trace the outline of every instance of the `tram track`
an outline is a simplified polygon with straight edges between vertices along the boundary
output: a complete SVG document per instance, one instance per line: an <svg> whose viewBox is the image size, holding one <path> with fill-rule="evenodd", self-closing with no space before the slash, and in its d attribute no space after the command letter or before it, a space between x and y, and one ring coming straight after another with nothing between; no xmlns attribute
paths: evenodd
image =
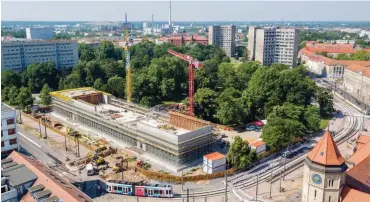
<svg viewBox="0 0 370 202"><path fill-rule="evenodd" d="M349 120L347 126L340 130L334 137L335 142L339 145L344 143L351 138L356 135L361 128L361 120L357 117L353 116L358 112L355 109L343 100L335 97L336 103L335 103L342 112L348 114ZM273 168L273 172L267 171L258 175L258 184L264 182L271 180L275 182L282 173L283 172L287 173L293 169L300 168L303 164L303 162L306 157L308 152L294 159L290 163L285 164L285 169L282 165L275 169ZM227 192L225 188L218 189L208 191L189 193L189 195L182 193L178 194L177 198L188 198L186 197L195 198L209 197L212 196L223 195ZM249 188L255 186L257 182L257 180L255 177L251 177L239 183L228 185L227 193L229 194L234 188L241 189ZM272 179L270 178L272 174Z"/></svg>

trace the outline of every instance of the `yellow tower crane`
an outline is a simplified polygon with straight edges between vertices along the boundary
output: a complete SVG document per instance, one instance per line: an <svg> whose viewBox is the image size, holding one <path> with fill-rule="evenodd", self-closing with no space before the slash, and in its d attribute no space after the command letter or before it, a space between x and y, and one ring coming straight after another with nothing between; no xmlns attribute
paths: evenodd
<svg viewBox="0 0 370 202"><path fill-rule="evenodd" d="M132 96L132 88L131 84L132 74L132 70L130 66L130 60L129 43L129 35L127 19L127 13L125 13L125 46L126 64L126 96L127 102L131 102Z"/></svg>

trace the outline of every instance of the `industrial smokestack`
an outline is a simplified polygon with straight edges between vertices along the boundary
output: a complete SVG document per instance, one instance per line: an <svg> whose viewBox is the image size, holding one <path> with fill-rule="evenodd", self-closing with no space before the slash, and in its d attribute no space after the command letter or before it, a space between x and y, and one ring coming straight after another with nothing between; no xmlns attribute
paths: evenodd
<svg viewBox="0 0 370 202"><path fill-rule="evenodd" d="M169 3L169 26L170 28L172 24L171 17L171 0Z"/></svg>
<svg viewBox="0 0 370 202"><path fill-rule="evenodd" d="M154 26L154 15L152 13L152 18L151 27L153 30Z"/></svg>

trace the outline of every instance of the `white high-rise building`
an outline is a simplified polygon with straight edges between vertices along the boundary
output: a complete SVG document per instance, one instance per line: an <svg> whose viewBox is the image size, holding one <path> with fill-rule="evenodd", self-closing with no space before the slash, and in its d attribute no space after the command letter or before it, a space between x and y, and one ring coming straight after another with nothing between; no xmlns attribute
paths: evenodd
<svg viewBox="0 0 370 202"><path fill-rule="evenodd" d="M28 65L52 61L56 62L55 63L57 68L71 68L78 64L78 56L77 41L63 40L30 40L26 41L3 41L1 44L1 71L11 69L15 71L20 71L26 68Z"/></svg>
<svg viewBox="0 0 370 202"><path fill-rule="evenodd" d="M207 43L211 45L214 44L218 46L224 50L227 56L231 57L235 55L235 43L236 29L235 25L212 25L214 26L209 26L209 36L208 40L210 41Z"/></svg>
<svg viewBox="0 0 370 202"><path fill-rule="evenodd" d="M262 65L269 66L276 63L284 64L294 68L297 64L298 49L299 37L299 30L291 28L270 28L250 27L248 37L248 48L247 48L249 59L253 61L258 61L262 63Z"/></svg>
<svg viewBox="0 0 370 202"><path fill-rule="evenodd" d="M29 39L41 39L43 40L52 39L54 35L54 31L52 27L48 27L40 28L36 27L38 28L26 28L26 38Z"/></svg>
<svg viewBox="0 0 370 202"><path fill-rule="evenodd" d="M7 156L14 150L19 150L18 132L17 127L16 115L16 111L2 104L1 107L1 157L3 158Z"/></svg>

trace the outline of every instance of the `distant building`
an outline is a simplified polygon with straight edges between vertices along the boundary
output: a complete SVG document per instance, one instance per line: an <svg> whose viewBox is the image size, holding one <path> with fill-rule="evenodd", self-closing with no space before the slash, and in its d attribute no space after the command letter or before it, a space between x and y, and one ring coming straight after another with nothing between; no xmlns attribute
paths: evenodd
<svg viewBox="0 0 370 202"><path fill-rule="evenodd" d="M11 152L15 150L19 150L19 142L16 117L16 112L15 110L10 108L3 104L1 104L1 157L2 159L7 157Z"/></svg>
<svg viewBox="0 0 370 202"><path fill-rule="evenodd" d="M208 39L205 37L200 36L196 35L185 36L183 35L178 35L176 36L167 37L163 37L159 40L165 41L172 44L176 46L181 46L192 42L197 43L203 45L207 45L208 43Z"/></svg>
<svg viewBox="0 0 370 202"><path fill-rule="evenodd" d="M235 25L212 25L214 26L209 26L209 30L208 43L210 45L214 44L218 46L224 50L227 56L232 57L235 55L235 45L236 29Z"/></svg>
<svg viewBox="0 0 370 202"><path fill-rule="evenodd" d="M1 202L15 202L19 201L26 202L79 202L83 201L88 202L93 202L93 200L68 181L64 179L58 174L34 158L16 152L12 152L7 159L1 160Z"/></svg>
<svg viewBox="0 0 370 202"><path fill-rule="evenodd" d="M226 170L226 156L218 152L214 152L203 156L203 171L206 173L210 174Z"/></svg>
<svg viewBox="0 0 370 202"><path fill-rule="evenodd" d="M29 40L27 41L5 41L1 43L1 69L2 71L10 69L16 71L20 71L26 68L28 65L52 61L56 62L55 63L57 68L71 68L78 64L78 58L77 41L63 40Z"/></svg>
<svg viewBox="0 0 370 202"><path fill-rule="evenodd" d="M42 28L26 28L26 38L29 39L40 39L45 40L52 39L54 35L54 32L52 27L46 27Z"/></svg>
<svg viewBox="0 0 370 202"><path fill-rule="evenodd" d="M299 29L277 28L269 28L253 27L249 27L248 42L248 46L247 50L249 53L249 59L253 61L259 61L262 65L269 66L275 63L284 64L294 68L297 64L298 47L299 39Z"/></svg>

